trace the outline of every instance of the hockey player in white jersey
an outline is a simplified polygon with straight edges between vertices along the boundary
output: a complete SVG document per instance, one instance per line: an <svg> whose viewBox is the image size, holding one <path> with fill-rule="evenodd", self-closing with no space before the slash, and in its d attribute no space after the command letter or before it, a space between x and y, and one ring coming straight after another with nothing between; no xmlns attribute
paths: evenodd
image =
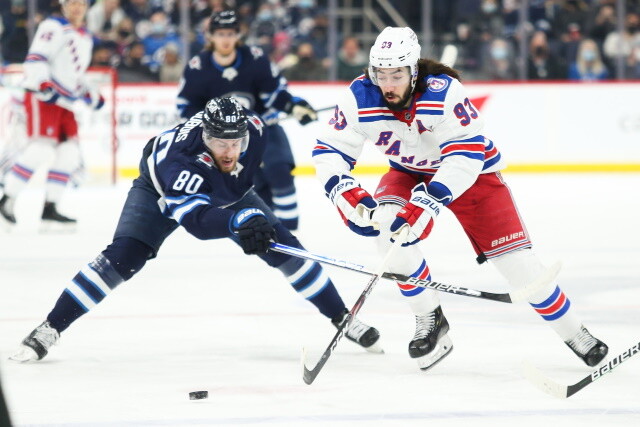
<svg viewBox="0 0 640 427"><path fill-rule="evenodd" d="M95 109L103 107L104 100L97 90L90 87L84 79L85 73L90 62L93 43L91 36L83 26L84 19L88 5L87 0L60 0L63 17L49 17L39 25L24 64L25 107L27 120L28 145L18 157L5 178L3 196L0 200L0 219L11 225L16 223L14 208L16 198L25 187L37 169L52 157L53 161L47 175L45 203L41 218L44 222L73 225L76 221L59 213L56 207L72 174L81 164L78 136L78 127L72 108L73 103L79 99Z"/></svg>
<svg viewBox="0 0 640 427"><path fill-rule="evenodd" d="M319 138L313 153L316 170L328 196L349 228L360 235L375 237L381 253L385 253L402 228L409 228L409 236L388 265L391 271L425 279L431 279L429 268L417 244L428 237L439 213L446 207L454 214L466 233L481 263L490 260L513 288L518 289L534 282L547 271L532 249L532 244L508 188L499 172L504 166L500 152L484 132L482 117L467 96L456 71L438 62L420 58L421 48L415 33L409 28L387 28L380 33L370 51L370 62L367 72L353 81L336 106L334 115ZM426 370L450 353L454 345L448 335L449 325L443 313L437 292L400 283L400 291L406 298L415 316L416 324L415 334L409 345L409 356L415 359L421 369ZM571 308L569 299L554 282L531 296L528 302L580 358L589 366L595 366L605 358L609 347L588 332ZM388 158L391 169L382 177L374 196L361 187L351 172L367 140Z"/></svg>

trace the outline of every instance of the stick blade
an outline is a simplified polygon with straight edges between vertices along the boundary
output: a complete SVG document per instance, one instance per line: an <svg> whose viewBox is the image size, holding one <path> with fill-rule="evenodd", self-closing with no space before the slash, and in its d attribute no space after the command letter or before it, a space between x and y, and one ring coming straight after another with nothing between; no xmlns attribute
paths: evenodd
<svg viewBox="0 0 640 427"><path fill-rule="evenodd" d="M558 260L533 282L521 289L509 293L512 303L525 302L533 295L551 284L556 279L561 269L562 263Z"/></svg>
<svg viewBox="0 0 640 427"><path fill-rule="evenodd" d="M523 360L520 367L521 373L527 380L544 392L557 398L564 399L568 397L568 388L552 380L543 374L541 371L528 361Z"/></svg>

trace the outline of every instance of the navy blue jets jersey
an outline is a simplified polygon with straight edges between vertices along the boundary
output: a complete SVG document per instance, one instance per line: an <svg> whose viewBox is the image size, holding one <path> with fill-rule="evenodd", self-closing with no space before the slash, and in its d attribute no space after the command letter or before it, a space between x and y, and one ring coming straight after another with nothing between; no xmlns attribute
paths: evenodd
<svg viewBox="0 0 640 427"><path fill-rule="evenodd" d="M181 117L187 118L204 108L206 104L211 98L233 96L245 107L253 110L261 116L271 109L282 111L287 103L292 100L292 96L287 90L287 81L259 47L239 46L236 51L237 55L236 61L228 67L222 67L215 62L211 51L204 51L193 57L186 66L180 84L177 105Z"/></svg>
<svg viewBox="0 0 640 427"><path fill-rule="evenodd" d="M151 141L152 147L146 159L149 178L159 196L158 203L163 214L175 220L191 234L200 239L206 239L227 237L231 235L230 222L235 212L226 208L238 201L250 190L253 184L253 176L260 166L266 142L266 135L263 122L255 113L247 111L250 137L248 147L237 162L236 169L230 173L223 173L218 170L212 156L203 142L202 110L182 124L162 133Z"/></svg>

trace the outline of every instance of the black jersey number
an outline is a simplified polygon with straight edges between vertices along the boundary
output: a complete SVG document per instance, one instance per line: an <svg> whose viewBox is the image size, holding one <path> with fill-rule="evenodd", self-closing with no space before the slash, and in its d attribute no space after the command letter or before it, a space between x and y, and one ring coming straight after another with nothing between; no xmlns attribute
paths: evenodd
<svg viewBox="0 0 640 427"><path fill-rule="evenodd" d="M172 188L177 191L183 191L189 194L195 194L204 180L200 175L196 174L191 174L188 170L184 170L180 172L178 177L174 183Z"/></svg>

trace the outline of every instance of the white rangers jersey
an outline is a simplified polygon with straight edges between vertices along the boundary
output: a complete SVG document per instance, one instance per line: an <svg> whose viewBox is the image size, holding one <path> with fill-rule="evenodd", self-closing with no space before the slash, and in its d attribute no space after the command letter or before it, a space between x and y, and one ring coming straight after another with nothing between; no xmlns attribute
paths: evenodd
<svg viewBox="0 0 640 427"><path fill-rule="evenodd" d="M41 83L47 81L52 82L58 93L69 100L74 100L82 96L88 90L83 77L91 61L93 42L90 33L84 28L75 29L64 17L50 17L40 24L35 35L24 64L24 70L25 78L22 85L28 90L38 91Z"/></svg>
<svg viewBox="0 0 640 427"><path fill-rule="evenodd" d="M465 192L475 181L479 174L498 171L505 166L497 149L491 141L483 135L483 122L478 111L469 100L461 83L448 75L427 76L428 88L425 93L416 95L409 110L395 113L386 107L380 89L363 75L353 81L345 95L338 101L334 116L329 122L313 150L313 157L318 177L324 185L331 176L349 174L367 141L372 144L387 157L392 168L411 173L433 175L432 181L444 185L444 194L438 195L446 205Z"/></svg>

